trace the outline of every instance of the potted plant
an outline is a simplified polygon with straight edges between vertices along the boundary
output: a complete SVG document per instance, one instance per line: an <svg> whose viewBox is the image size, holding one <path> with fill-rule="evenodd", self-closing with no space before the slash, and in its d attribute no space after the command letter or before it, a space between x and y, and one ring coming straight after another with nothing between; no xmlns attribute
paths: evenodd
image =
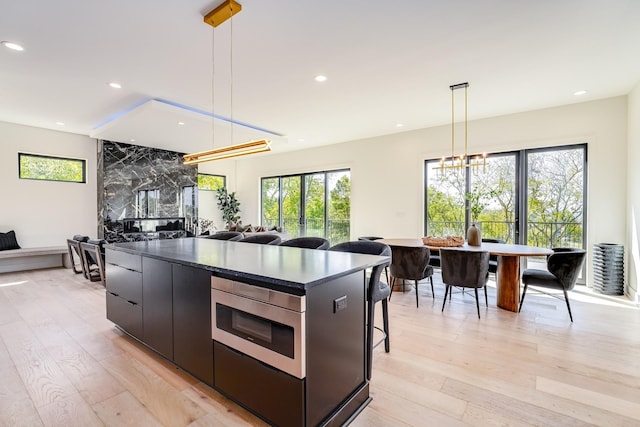
<svg viewBox="0 0 640 427"><path fill-rule="evenodd" d="M240 213L240 202L238 201L234 192L229 193L225 187L221 187L216 190L217 204L222 213L222 218L228 229L231 223L236 223L240 218L239 211Z"/></svg>

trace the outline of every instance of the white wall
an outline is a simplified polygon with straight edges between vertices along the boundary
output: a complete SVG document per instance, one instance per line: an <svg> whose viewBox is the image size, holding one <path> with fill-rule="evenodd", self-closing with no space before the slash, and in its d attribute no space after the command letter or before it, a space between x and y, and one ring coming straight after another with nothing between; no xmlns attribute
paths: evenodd
<svg viewBox="0 0 640 427"><path fill-rule="evenodd" d="M214 221L214 225L217 230L223 230L225 226L220 209L217 205L217 199L214 191L199 191L198 196L198 213L199 217L208 219ZM223 160L212 162L198 164L198 173L221 175L226 177L226 184L229 192L235 191L236 181L235 182L236 172L236 162L232 160ZM241 202L241 214L243 213L244 207Z"/></svg>
<svg viewBox="0 0 640 427"><path fill-rule="evenodd" d="M245 223L259 223L260 177L343 168L351 168L352 189L351 238L363 235L381 235L387 237L418 237L423 235L423 175L424 160L442 157L450 153L450 126L442 126L263 157L256 156L237 160L236 190L243 207L242 218ZM589 168L588 172L587 247L590 260L593 243L602 242L626 244L626 212L627 96L509 115L469 122L469 152L498 152L518 149L581 143L588 143Z"/></svg>
<svg viewBox="0 0 640 427"><path fill-rule="evenodd" d="M630 298L635 302L639 302L638 286L640 266L640 167L638 166L640 162L640 82L628 96L628 154L627 158L628 166L628 172L627 179L628 187L627 191L628 203L627 209L628 227L626 247L626 261L628 268L628 289Z"/></svg>
<svg viewBox="0 0 640 427"><path fill-rule="evenodd" d="M1 122L0 123L0 232L15 230L18 242L23 247L57 246L66 245L66 239L76 234L88 235L95 238L97 230L96 158L97 141L84 136ZM87 160L87 183L83 184L18 179L18 152L34 153L83 159Z"/></svg>

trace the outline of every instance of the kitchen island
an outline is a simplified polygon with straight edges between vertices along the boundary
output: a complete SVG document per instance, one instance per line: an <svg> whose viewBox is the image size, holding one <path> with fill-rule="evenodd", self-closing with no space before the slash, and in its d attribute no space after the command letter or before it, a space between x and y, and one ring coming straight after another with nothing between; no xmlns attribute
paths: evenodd
<svg viewBox="0 0 640 427"><path fill-rule="evenodd" d="M366 347L365 328L366 291L363 271L369 267L390 262L386 257L194 238L112 244L106 248L106 292L107 317L126 332L213 388L274 425L309 426L346 424L370 402L365 362Z"/></svg>

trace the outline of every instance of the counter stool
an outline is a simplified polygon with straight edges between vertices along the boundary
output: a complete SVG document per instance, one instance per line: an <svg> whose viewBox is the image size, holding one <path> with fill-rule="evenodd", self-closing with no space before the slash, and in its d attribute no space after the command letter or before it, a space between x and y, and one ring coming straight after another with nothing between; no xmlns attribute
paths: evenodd
<svg viewBox="0 0 640 427"><path fill-rule="evenodd" d="M367 379L370 380L372 372L372 349L384 341L385 345L385 352L390 352L388 309L388 298L391 292L388 283L380 282L381 271L390 264L386 263L373 267L369 280L367 288L367 337L366 341L367 349ZM328 249L330 251L348 252L384 256L391 256L391 250L389 246L385 244L372 241L360 240L355 241L340 243ZM384 335L384 339L374 345L373 342L373 334L374 328L381 330L374 326L375 303L382 300L383 327L382 331Z"/></svg>

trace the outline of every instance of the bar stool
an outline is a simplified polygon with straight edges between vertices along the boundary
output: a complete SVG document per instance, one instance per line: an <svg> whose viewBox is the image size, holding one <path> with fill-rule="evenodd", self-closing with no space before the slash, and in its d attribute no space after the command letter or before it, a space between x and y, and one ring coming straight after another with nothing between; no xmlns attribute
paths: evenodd
<svg viewBox="0 0 640 427"><path fill-rule="evenodd" d="M367 379L370 380L372 372L372 349L384 341L385 345L385 352L390 352L388 308L388 298L391 292L390 288L388 283L380 282L381 271L388 266L390 262L386 263L373 267L369 280L367 288L367 337L366 341L367 349L367 358L366 362L367 370ZM389 246L385 244L372 241L361 240L341 243L327 249L331 251L348 252L384 256L391 256L391 250ZM374 326L375 303L382 301L383 329L378 328ZM384 335L384 339L374 345L373 342L373 334L374 328L382 331Z"/></svg>

